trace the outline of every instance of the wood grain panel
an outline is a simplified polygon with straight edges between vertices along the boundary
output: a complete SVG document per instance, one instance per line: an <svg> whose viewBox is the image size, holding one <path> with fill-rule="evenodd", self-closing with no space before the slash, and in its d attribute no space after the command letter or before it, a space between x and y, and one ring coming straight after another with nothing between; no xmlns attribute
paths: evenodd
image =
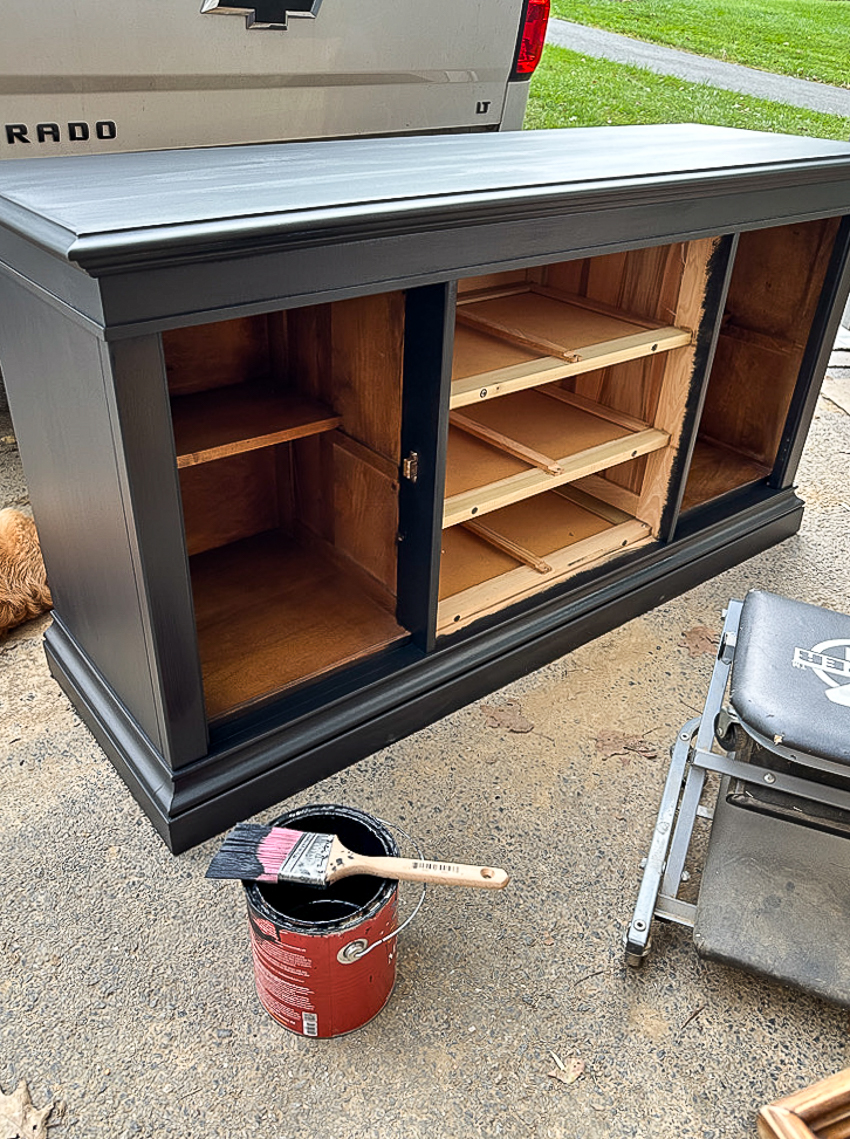
<svg viewBox="0 0 850 1139"><path fill-rule="evenodd" d="M741 234L727 301L727 313L734 324L802 345L806 342L815 307L823 285L827 266L840 222L837 217L793 225L756 230Z"/></svg>
<svg viewBox="0 0 850 1139"><path fill-rule="evenodd" d="M738 450L743 457L773 467L821 292L840 220L826 219L806 223L748 232L740 236L721 330L700 425L700 437Z"/></svg>
<svg viewBox="0 0 850 1139"><path fill-rule="evenodd" d="M260 315L171 330L161 333L169 391L174 396L221 387L267 376L269 372L269 343L266 316Z"/></svg>
<svg viewBox="0 0 850 1139"><path fill-rule="evenodd" d="M179 474L188 553L192 555L278 526L280 519L277 494L277 463L274 449L263 449L226 458L214 463L184 468Z"/></svg>
<svg viewBox="0 0 850 1139"><path fill-rule="evenodd" d="M207 712L211 720L330 670L349 664L406 636L389 612L360 589L353 577L309 547L288 540L276 531L198 555L190 561Z"/></svg>
<svg viewBox="0 0 850 1139"><path fill-rule="evenodd" d="M388 477L386 470L370 461L369 456L346 445L338 432L331 437L334 460L334 547L383 585L395 597L397 586L398 483L395 478Z"/></svg>
<svg viewBox="0 0 850 1139"><path fill-rule="evenodd" d="M404 334L404 297L402 293L390 293L338 302L333 305L331 324L331 397L327 401L342 416L346 433L374 451L397 464L400 460L402 361Z"/></svg>
<svg viewBox="0 0 850 1139"><path fill-rule="evenodd" d="M241 452L269 446L334 429L342 421L327 406L295 394L278 394L253 384L240 384L198 394L179 396L172 400L171 408L178 468L216 460Z"/></svg>
<svg viewBox="0 0 850 1139"><path fill-rule="evenodd" d="M724 493L766 478L770 472L770 467L747 458L734 449L710 442L703 438L697 440L692 456L688 478L682 503L683 510L708 501Z"/></svg>

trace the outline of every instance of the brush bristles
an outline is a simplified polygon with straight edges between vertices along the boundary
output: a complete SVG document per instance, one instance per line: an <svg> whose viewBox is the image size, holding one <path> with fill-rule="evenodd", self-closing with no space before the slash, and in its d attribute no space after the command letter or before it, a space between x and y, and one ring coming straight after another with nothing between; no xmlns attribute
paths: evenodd
<svg viewBox="0 0 850 1139"><path fill-rule="evenodd" d="M232 830L213 859L206 873L206 877L249 880L264 882L278 882L280 872L293 848L304 833L289 829L258 824L242 823Z"/></svg>

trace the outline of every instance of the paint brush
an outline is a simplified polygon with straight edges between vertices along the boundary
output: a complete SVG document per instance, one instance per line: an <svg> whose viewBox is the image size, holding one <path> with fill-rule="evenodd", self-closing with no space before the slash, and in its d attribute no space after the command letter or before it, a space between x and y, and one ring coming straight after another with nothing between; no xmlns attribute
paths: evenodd
<svg viewBox="0 0 850 1139"><path fill-rule="evenodd" d="M336 836L257 824L241 823L232 830L213 859L206 873L207 878L224 878L263 882L291 882L320 888L343 877L362 874L391 879L495 889L503 888L510 879L503 869L405 858L365 856L348 850Z"/></svg>

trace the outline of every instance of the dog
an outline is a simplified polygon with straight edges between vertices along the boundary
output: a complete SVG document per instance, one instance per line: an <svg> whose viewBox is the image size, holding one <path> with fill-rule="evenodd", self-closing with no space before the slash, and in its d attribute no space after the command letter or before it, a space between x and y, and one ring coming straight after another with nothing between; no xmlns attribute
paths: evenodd
<svg viewBox="0 0 850 1139"><path fill-rule="evenodd" d="M5 636L14 627L51 609L52 599L48 585L36 527L32 519L12 508L0 509L0 637Z"/></svg>

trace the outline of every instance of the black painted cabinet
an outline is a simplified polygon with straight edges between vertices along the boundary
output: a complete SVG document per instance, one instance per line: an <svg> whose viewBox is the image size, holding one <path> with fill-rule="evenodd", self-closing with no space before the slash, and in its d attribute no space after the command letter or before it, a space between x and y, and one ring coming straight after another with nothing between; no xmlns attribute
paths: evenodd
<svg viewBox="0 0 850 1139"><path fill-rule="evenodd" d="M179 851L797 531L803 509L792 482L849 284L850 146L816 140L680 126L288 145L12 163L0 170L0 356L56 606L45 644L51 669L165 839Z"/></svg>

